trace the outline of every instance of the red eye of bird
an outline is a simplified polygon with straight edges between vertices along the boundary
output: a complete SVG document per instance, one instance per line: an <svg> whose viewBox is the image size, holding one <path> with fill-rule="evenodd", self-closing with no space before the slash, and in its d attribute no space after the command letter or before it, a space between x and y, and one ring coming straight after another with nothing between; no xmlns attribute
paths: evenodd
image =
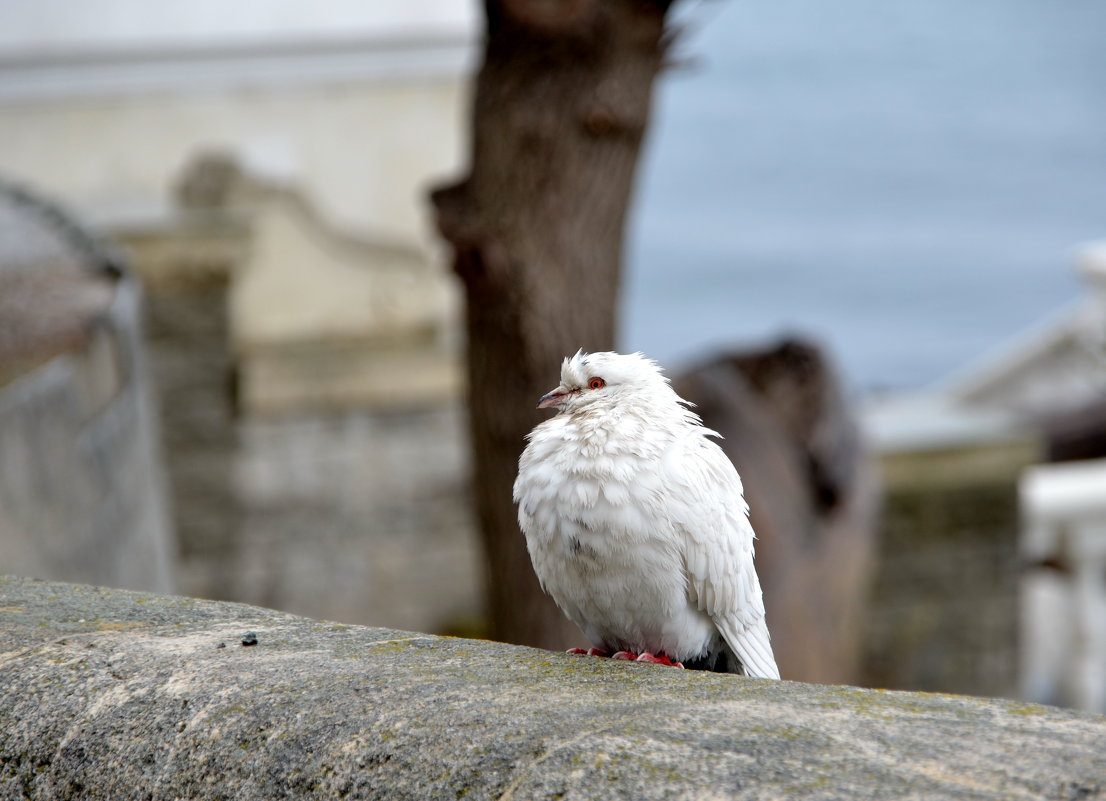
<svg viewBox="0 0 1106 801"><path fill-rule="evenodd" d="M590 389L598 389L603 388L606 384L605 380L599 377L594 377L589 380L588 385Z"/></svg>

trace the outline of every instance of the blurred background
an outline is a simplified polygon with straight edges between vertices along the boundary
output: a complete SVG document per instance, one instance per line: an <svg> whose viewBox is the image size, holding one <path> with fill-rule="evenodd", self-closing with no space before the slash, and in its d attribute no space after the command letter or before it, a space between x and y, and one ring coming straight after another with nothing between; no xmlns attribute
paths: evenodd
<svg viewBox="0 0 1106 801"><path fill-rule="evenodd" d="M1009 696L1106 711L1106 244L1106 124L1106 6L1093 0L877 3L873 0L683 0L669 18L679 37L672 68L661 74L629 223L618 348L657 357L728 442L758 517L769 613L785 678ZM377 3L196 0L158 5L129 0L0 2L0 572L242 601L345 622L474 635L487 632L465 410L462 294L430 214L427 191L467 169L471 83L482 59L483 9L466 0ZM767 485L774 441L750 409L779 408L817 384L817 412L782 422L819 490L808 519L789 523ZM794 607L805 586L839 600L848 628ZM822 546L774 546L768 533L791 526L816 529ZM732 405L748 389L761 405Z"/></svg>

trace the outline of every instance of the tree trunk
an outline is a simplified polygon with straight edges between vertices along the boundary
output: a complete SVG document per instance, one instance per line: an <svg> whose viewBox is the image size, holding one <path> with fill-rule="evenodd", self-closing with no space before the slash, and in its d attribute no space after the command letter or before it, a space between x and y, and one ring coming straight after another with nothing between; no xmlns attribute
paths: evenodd
<svg viewBox="0 0 1106 801"><path fill-rule="evenodd" d="M544 417L534 409L539 396L557 384L560 361L580 347L592 352L613 347L624 224L641 143L649 115L652 87L665 53L664 21L669 2L634 0L487 0L485 58L475 86L471 173L459 183L432 192L439 230L454 248L454 268L466 287L470 424L475 463L475 493L487 560L488 601L493 638L553 648L579 643L580 636L539 588L519 529L511 493L525 434Z"/></svg>

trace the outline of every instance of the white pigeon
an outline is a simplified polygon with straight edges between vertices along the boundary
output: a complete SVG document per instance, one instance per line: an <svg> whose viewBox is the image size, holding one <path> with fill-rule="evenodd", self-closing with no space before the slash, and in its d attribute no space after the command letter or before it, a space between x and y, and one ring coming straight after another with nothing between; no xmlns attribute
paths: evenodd
<svg viewBox="0 0 1106 801"><path fill-rule="evenodd" d="M672 389L658 364L640 354L579 353L562 363L560 385L540 399L538 408L556 407L558 414L529 433L513 491L520 523L540 585L592 642L590 653L779 679L766 624L761 587L754 566L754 538L740 478L723 450L707 437L716 436Z"/></svg>

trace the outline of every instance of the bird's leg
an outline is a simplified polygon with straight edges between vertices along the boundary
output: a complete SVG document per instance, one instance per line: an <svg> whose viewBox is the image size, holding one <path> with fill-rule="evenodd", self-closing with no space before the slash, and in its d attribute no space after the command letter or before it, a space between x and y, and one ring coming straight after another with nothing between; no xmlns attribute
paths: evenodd
<svg viewBox="0 0 1106 801"><path fill-rule="evenodd" d="M630 651L622 650L613 654L611 658L619 660L633 661L637 659L638 655L635 653Z"/></svg>
<svg viewBox="0 0 1106 801"><path fill-rule="evenodd" d="M566 651L567 654L581 655L598 656L603 657L607 656L607 652L598 648L593 647L588 649L578 648L573 648Z"/></svg>

